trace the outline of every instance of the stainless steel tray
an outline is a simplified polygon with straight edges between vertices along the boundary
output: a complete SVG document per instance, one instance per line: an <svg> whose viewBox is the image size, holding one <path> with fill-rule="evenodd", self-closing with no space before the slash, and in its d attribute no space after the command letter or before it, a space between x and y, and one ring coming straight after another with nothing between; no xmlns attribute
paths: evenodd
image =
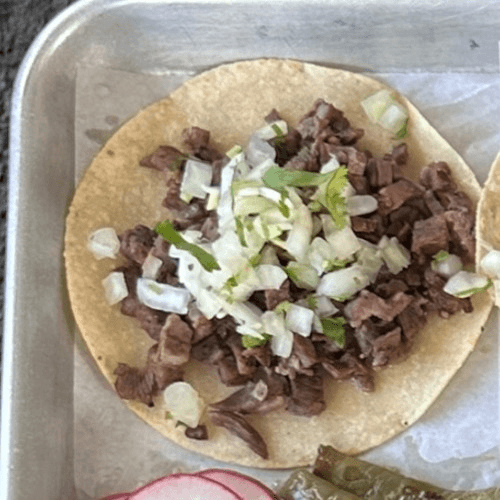
<svg viewBox="0 0 500 500"><path fill-rule="evenodd" d="M9 202L0 458L0 500L76 498L73 476L73 324L65 289L62 256L64 219L74 188L74 100L77 63L94 64L136 73L161 73L165 67L197 71L224 62L265 56L286 57L365 71L498 72L498 30L500 23L500 5L496 0L442 1L385 0L277 1L171 1L83 0L69 7L49 24L32 45L19 71L14 91L11 128Z"/></svg>

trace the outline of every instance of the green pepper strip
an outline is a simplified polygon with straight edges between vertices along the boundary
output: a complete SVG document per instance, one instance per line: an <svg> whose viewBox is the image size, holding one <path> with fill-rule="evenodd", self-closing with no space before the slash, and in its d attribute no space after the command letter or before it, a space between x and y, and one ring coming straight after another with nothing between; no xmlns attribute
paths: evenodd
<svg viewBox="0 0 500 500"><path fill-rule="evenodd" d="M398 473L342 453L329 446L320 446L317 459L314 465L314 474L366 500L386 500L390 499L399 500L500 500L500 488L492 488L470 492L445 490L425 482L406 477Z"/></svg>
<svg viewBox="0 0 500 500"><path fill-rule="evenodd" d="M279 497L284 500L312 499L317 500L362 500L358 496L343 490L328 482L316 476L304 469L298 469L292 474L278 492Z"/></svg>

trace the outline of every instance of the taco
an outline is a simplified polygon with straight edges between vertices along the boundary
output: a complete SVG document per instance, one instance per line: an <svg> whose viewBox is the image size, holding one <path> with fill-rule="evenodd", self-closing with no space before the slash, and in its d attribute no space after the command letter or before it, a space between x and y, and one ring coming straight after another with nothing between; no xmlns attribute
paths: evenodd
<svg viewBox="0 0 500 500"><path fill-rule="evenodd" d="M166 98L145 108L118 130L94 159L77 189L69 211L65 241L67 281L71 304L80 332L102 373L126 400L128 407L168 438L185 447L221 460L251 466L272 468L291 467L312 463L319 444L329 444L347 453L358 453L380 444L413 424L431 405L473 349L493 304L486 293L459 300L441 291L446 280L431 268L432 263L447 257L443 250L462 252L462 260L474 263L473 214L481 189L469 167L405 97L396 97L408 112L408 133L402 144L394 142L394 134L370 122L360 104L366 97L386 88L379 82L359 74L287 60L255 60L221 66L196 76ZM121 237L121 247L141 240L141 233L161 253L162 243L153 243L151 231L161 220L175 220L174 226L164 222L163 230L190 228L176 216L179 189L178 168L186 168L186 152L206 162L228 164L238 152L234 145L245 146L255 130L262 130L265 116L275 133L267 143L279 148L293 133L309 140L305 153L323 140L323 166L335 156L338 165L318 173L319 166L307 167L309 156L297 155L300 165L286 171L311 170L318 188L321 177L330 179L325 192L336 186L331 177L337 175L355 185L357 194L372 194L385 207L380 218L395 223L383 240L402 267L390 274L387 259L375 271L386 276L377 291L374 283L357 295L358 289L328 302L337 308L327 322L308 330L330 330L332 338L319 340L323 354L333 353L329 364L308 365L296 355L295 366L280 361L280 376L287 378L286 405L273 412L248 414L225 405L212 407L212 420L205 418L209 440L194 440L185 427L170 417L163 396L142 394L137 388L127 395L128 382L146 377L142 370L153 357L158 362L158 333L147 335L137 319L122 314L124 303L110 307L104 297L102 282L112 271L124 271L130 284L135 282L125 258L96 260L87 247L89 235L101 228L112 227ZM220 382L216 366L190 359L178 372L175 368L162 374L171 381L182 379L191 384L207 405L220 402L236 391ZM313 201L319 216L337 210L314 196L308 184L295 196L287 184L274 202L282 214ZM379 221L364 212L350 220L368 248L381 250ZM342 358L337 347L353 340L362 325L386 329L367 342L358 341L352 355ZM288 273L289 288L301 296L294 304L314 310L318 305L308 300L316 293L295 275ZM194 325L195 319L172 313L143 319L143 323L168 322L181 329ZM227 430L241 434L257 432L267 447L251 451ZM302 386L302 395L321 394L314 409L305 409L296 390L307 373L310 377ZM393 274L412 274L407 258L412 249L422 270L402 283ZM269 308L286 315L288 291ZM290 247L278 248L273 256L290 263ZM387 339L377 352L377 363L372 346L376 336ZM239 383L251 387L254 397L259 398L255 380L242 379ZM158 164L170 155L170 172L158 172ZM370 300L381 303L385 313L370 313ZM396 202L391 193L402 189L411 194ZM311 342L310 337L293 333L296 344ZM319 139L314 134L318 125L331 131ZM179 259L193 241L180 250L170 239ZM238 324L239 334L260 336ZM198 147L192 137L195 133L206 134ZM316 374L326 369L330 375L318 382ZM404 320L399 314L411 304L411 312ZM165 175L171 180L165 204ZM390 171L388 182L383 180L384 163ZM183 200L198 211L198 200ZM277 127L277 121L287 123L288 133ZM178 285L175 274L167 272L173 286ZM353 268L350 258L338 267ZM370 366L359 367L360 359L369 360ZM416 323L420 331L414 336L409 333ZM447 235L444 240L435 227L440 226ZM226 280L233 289L240 283ZM360 169L369 172L363 181ZM417 225L420 237L412 237ZM412 248L412 238L421 242ZM342 200L344 192L334 192ZM463 242L459 231L467 233Z"/></svg>

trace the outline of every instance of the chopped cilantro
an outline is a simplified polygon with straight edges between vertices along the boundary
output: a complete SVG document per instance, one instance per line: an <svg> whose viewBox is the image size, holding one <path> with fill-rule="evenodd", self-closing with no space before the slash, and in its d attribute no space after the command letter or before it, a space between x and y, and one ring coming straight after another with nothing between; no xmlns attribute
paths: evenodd
<svg viewBox="0 0 500 500"><path fill-rule="evenodd" d="M284 217L289 218L290 214L290 210L288 206L286 205L285 201L287 198L287 194L285 190L281 190L281 195L278 206L281 213Z"/></svg>
<svg viewBox="0 0 500 500"><path fill-rule="evenodd" d="M433 256L433 261L434 259L437 263L438 262L442 261L449 257L450 254L446 251L444 250L442 250L440 251L434 255Z"/></svg>
<svg viewBox="0 0 500 500"><path fill-rule="evenodd" d="M318 186L327 180L331 175L331 173L322 174L304 171L289 171L277 166L273 166L267 170L263 177L264 185L281 192L286 186L297 187Z"/></svg>
<svg viewBox="0 0 500 500"><path fill-rule="evenodd" d="M316 296L312 295L311 296L307 298L307 304L309 308L314 310L315 309L318 307L318 299Z"/></svg>
<svg viewBox="0 0 500 500"><path fill-rule="evenodd" d="M214 270L219 270L220 267L215 258L209 253L199 246L187 242L177 230L173 226L170 221L166 220L155 225L155 232L163 237L167 241L174 245L176 248L187 251L193 255L198 260L205 270L211 272Z"/></svg>
<svg viewBox="0 0 500 500"><path fill-rule="evenodd" d="M350 259L333 259L335 260L328 261L328 262L325 268L325 272L330 272L341 269L345 268L350 261L348 260Z"/></svg>
<svg viewBox="0 0 500 500"><path fill-rule="evenodd" d="M243 247L247 247L247 244L245 240L244 231L244 225L242 221L240 216L236 216L235 218L236 230L240 243Z"/></svg>
<svg viewBox="0 0 500 500"><path fill-rule="evenodd" d="M274 309L274 312L279 313L284 312L286 313L290 307L292 305L290 301L285 300L285 301L280 302Z"/></svg>
<svg viewBox="0 0 500 500"><path fill-rule="evenodd" d="M324 335L333 340L340 348L344 348L346 343L344 324L346 323L346 319L343 317L337 317L335 318L324 318L320 320L323 330Z"/></svg>
<svg viewBox="0 0 500 500"><path fill-rule="evenodd" d="M347 219L347 212L346 199L342 195L343 192L347 184L347 168L342 166L332 172L330 181L328 183L325 196L325 206L329 211L337 227L341 229L345 226Z"/></svg>
<svg viewBox="0 0 500 500"><path fill-rule="evenodd" d="M251 348L260 346L264 345L270 340L271 336L267 334L263 334L263 338L261 339L258 338L251 335L242 335L242 346L245 348Z"/></svg>

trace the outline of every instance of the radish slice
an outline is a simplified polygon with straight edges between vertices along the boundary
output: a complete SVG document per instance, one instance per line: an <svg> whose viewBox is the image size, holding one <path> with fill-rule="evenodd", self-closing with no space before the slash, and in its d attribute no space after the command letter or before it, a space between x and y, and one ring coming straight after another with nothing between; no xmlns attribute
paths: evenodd
<svg viewBox="0 0 500 500"><path fill-rule="evenodd" d="M201 476L218 482L231 489L243 498L243 500L278 500L278 496L265 486L260 483L256 480L252 478L234 471L219 469L210 469L196 473Z"/></svg>
<svg viewBox="0 0 500 500"><path fill-rule="evenodd" d="M224 485L214 480L197 475L191 474L173 474L154 481L130 494L129 500L165 500L167 499L184 500L246 500Z"/></svg>

